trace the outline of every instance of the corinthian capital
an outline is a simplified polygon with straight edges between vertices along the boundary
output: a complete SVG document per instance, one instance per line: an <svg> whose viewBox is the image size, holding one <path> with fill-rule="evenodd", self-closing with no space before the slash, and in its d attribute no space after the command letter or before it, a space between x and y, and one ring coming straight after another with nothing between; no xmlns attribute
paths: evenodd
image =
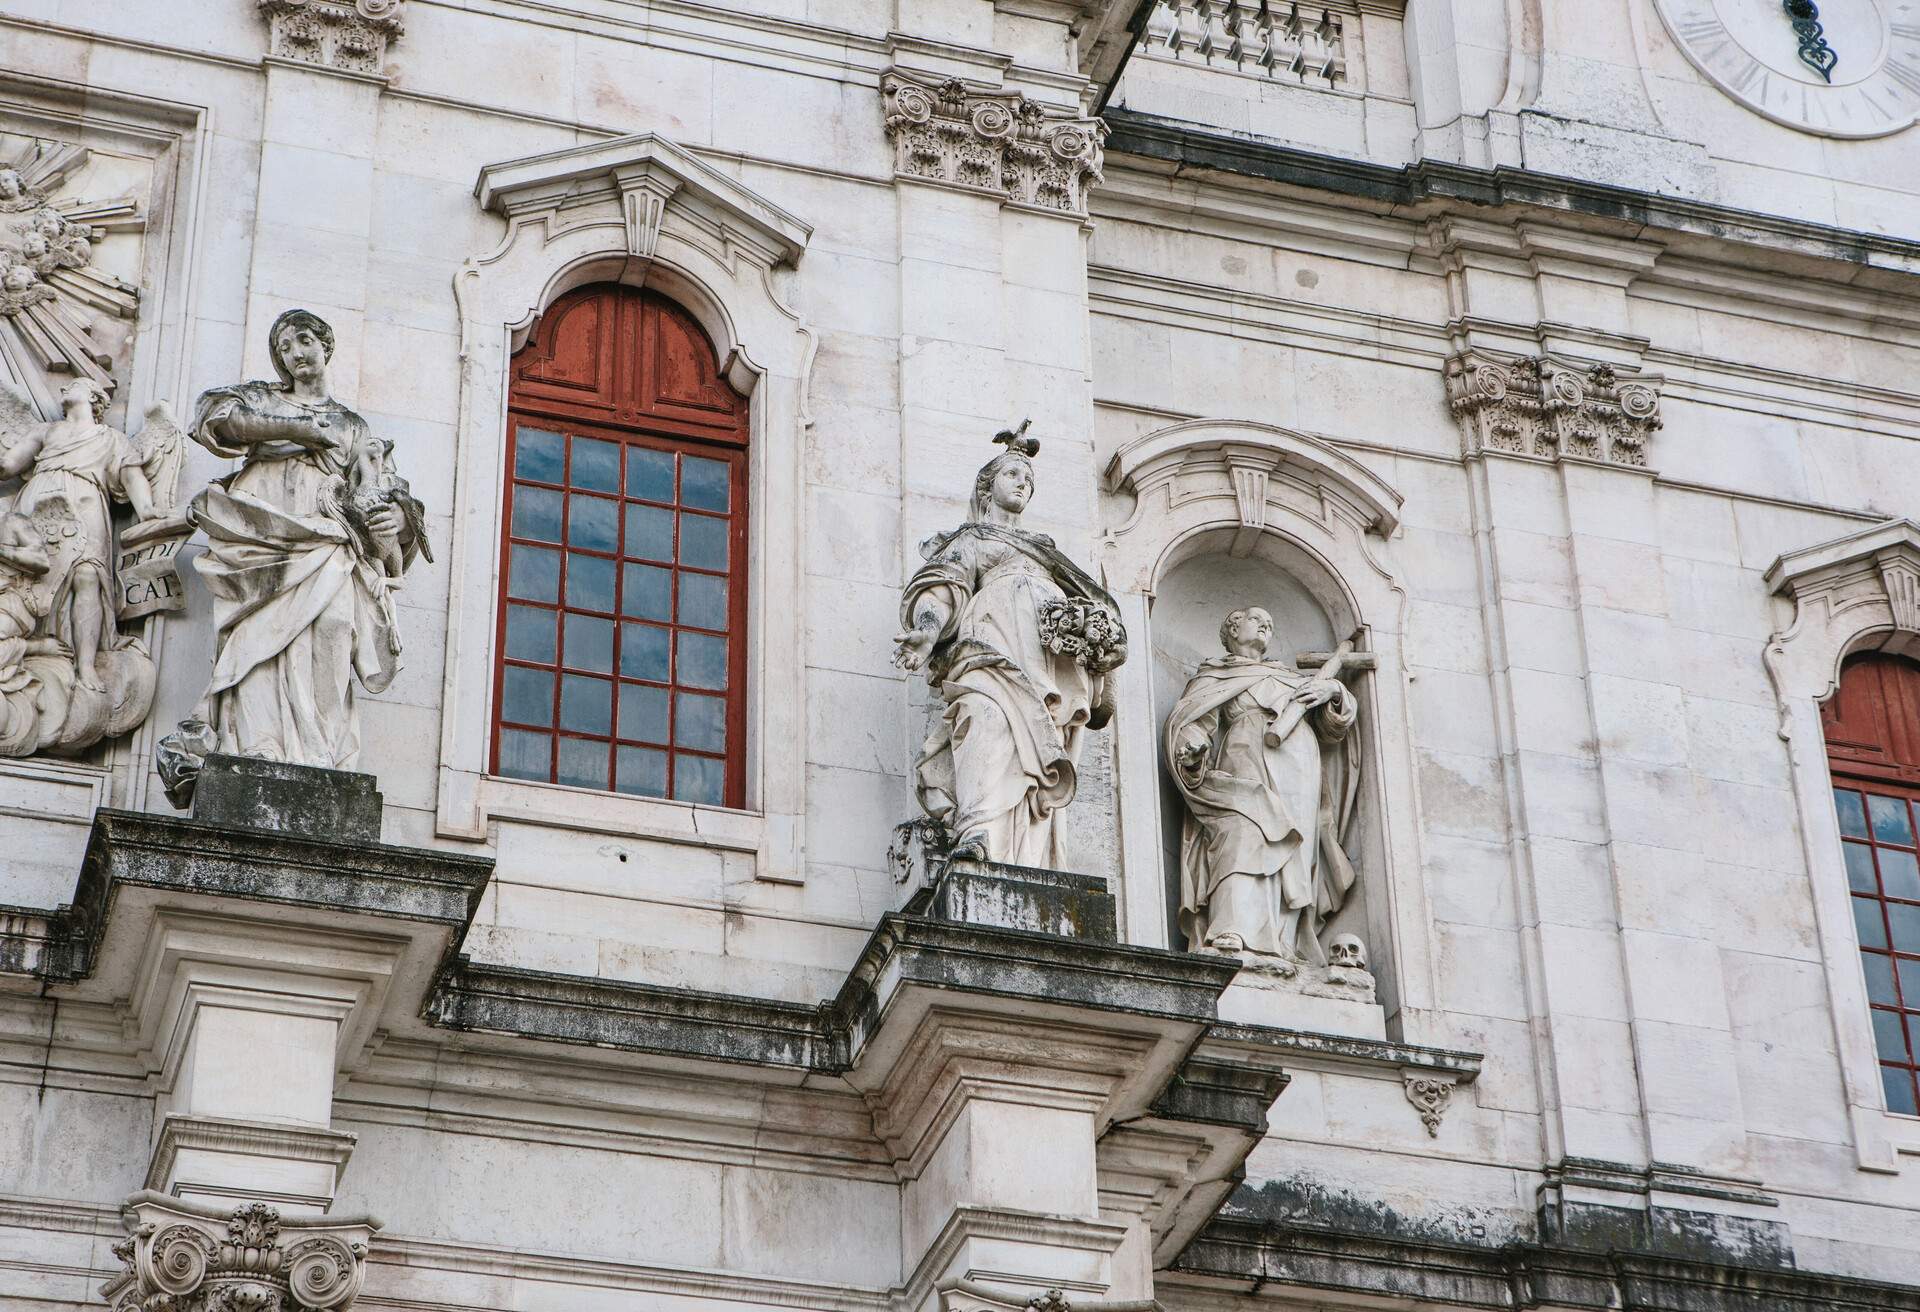
<svg viewBox="0 0 1920 1312"><path fill-rule="evenodd" d="M125 1269L101 1290L116 1312L348 1312L361 1287L365 1257L376 1223L364 1218L282 1217L274 1207L255 1202L230 1210L198 1206L147 1190L127 1200L121 1215L130 1237L113 1248Z"/></svg>
<svg viewBox="0 0 1920 1312"><path fill-rule="evenodd" d="M1038 103L1017 92L977 90L957 79L942 79L895 70L884 74L885 130L896 146L895 178L932 182L997 195L1013 204L1084 218L1090 190L1101 178L1106 123Z"/></svg>

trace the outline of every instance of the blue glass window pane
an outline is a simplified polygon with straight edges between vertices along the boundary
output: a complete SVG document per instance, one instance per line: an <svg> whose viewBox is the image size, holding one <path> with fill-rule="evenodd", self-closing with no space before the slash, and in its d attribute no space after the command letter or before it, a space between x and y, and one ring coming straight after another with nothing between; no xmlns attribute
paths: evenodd
<svg viewBox="0 0 1920 1312"><path fill-rule="evenodd" d="M1882 1060L1905 1061L1909 1059L1900 1013L1876 1009L1871 1012L1877 1050Z"/></svg>
<svg viewBox="0 0 1920 1312"><path fill-rule="evenodd" d="M679 516L680 526L679 555L680 563L699 568L721 570L727 569L728 551L728 520L704 516L683 514Z"/></svg>
<svg viewBox="0 0 1920 1312"><path fill-rule="evenodd" d="M568 515L568 541L570 546L611 553L618 549L619 503L613 499L576 495L570 499Z"/></svg>
<svg viewBox="0 0 1920 1312"><path fill-rule="evenodd" d="M670 452L638 447L628 447L626 489L627 496L668 503L673 502L674 455Z"/></svg>
<svg viewBox="0 0 1920 1312"><path fill-rule="evenodd" d="M520 599L553 602L558 600L560 564L560 553L550 549L515 545L510 549L509 570L509 596Z"/></svg>
<svg viewBox="0 0 1920 1312"><path fill-rule="evenodd" d="M560 433L522 426L515 431L515 463L514 474L518 478L558 484L563 482L565 440Z"/></svg>
<svg viewBox="0 0 1920 1312"><path fill-rule="evenodd" d="M667 689L622 683L619 696L619 738L660 743L669 741Z"/></svg>
<svg viewBox="0 0 1920 1312"><path fill-rule="evenodd" d="M1885 904L1894 949L1903 952L1920 953L1920 907L1889 902Z"/></svg>
<svg viewBox="0 0 1920 1312"><path fill-rule="evenodd" d="M669 562L673 559L673 513L666 508L643 505L629 504L626 508L626 534L624 554L631 557Z"/></svg>
<svg viewBox="0 0 1920 1312"><path fill-rule="evenodd" d="M1877 893L1871 850L1866 844L1843 842L1843 848L1850 887L1853 891L1871 894Z"/></svg>
<svg viewBox="0 0 1920 1312"><path fill-rule="evenodd" d="M1893 959L1879 954L1865 953L1862 957L1865 973L1869 1002L1897 1006L1898 999L1895 993Z"/></svg>
<svg viewBox="0 0 1920 1312"><path fill-rule="evenodd" d="M568 614L565 626L565 665L569 668L611 673L613 664L614 621L577 614Z"/></svg>
<svg viewBox="0 0 1920 1312"><path fill-rule="evenodd" d="M1897 971L1899 984L1908 1007L1920 1006L1920 961L1902 958L1897 960Z"/></svg>
<svg viewBox="0 0 1920 1312"><path fill-rule="evenodd" d="M652 566L628 564L624 566L622 594L622 613L633 617L666 621L671 618L672 592L672 571Z"/></svg>
<svg viewBox="0 0 1920 1312"><path fill-rule="evenodd" d="M1881 903L1856 896L1853 900L1853 908L1859 944L1862 948L1887 948L1887 941L1880 911Z"/></svg>
<svg viewBox="0 0 1920 1312"><path fill-rule="evenodd" d="M1920 866L1916 865L1916 856L1910 852L1881 848L1878 853L1883 893L1888 896L1920 901Z"/></svg>
<svg viewBox="0 0 1920 1312"><path fill-rule="evenodd" d="M560 525L564 496L560 491L517 484L513 491L512 535L521 538L557 543L561 540Z"/></svg>
<svg viewBox="0 0 1920 1312"><path fill-rule="evenodd" d="M722 761L676 753L674 760L674 780L673 795L677 800L718 805L722 802L724 783L724 767Z"/></svg>
<svg viewBox="0 0 1920 1312"><path fill-rule="evenodd" d="M725 689L727 685L727 638L682 631L676 635L676 682L689 687L717 689Z"/></svg>
<svg viewBox="0 0 1920 1312"><path fill-rule="evenodd" d="M698 574L683 572L679 575L678 623L695 627L720 630L727 629L728 611L728 580L723 576Z"/></svg>
<svg viewBox="0 0 1920 1312"><path fill-rule="evenodd" d="M628 624L623 627L621 643L620 673L627 677L667 682L670 676L670 630L650 625Z"/></svg>
<svg viewBox="0 0 1920 1312"><path fill-rule="evenodd" d="M608 787L608 744L602 741L562 738L559 743L557 782L574 786L601 789Z"/></svg>
<svg viewBox="0 0 1920 1312"><path fill-rule="evenodd" d="M1864 809L1860 794L1852 790L1834 789L1834 798L1841 831L1844 835L1861 838L1867 837L1867 829Z"/></svg>
<svg viewBox="0 0 1920 1312"><path fill-rule="evenodd" d="M504 670L501 719L516 723L544 727L552 725L553 705L553 675L549 672L508 665ZM546 774L542 766L542 778Z"/></svg>
<svg viewBox="0 0 1920 1312"><path fill-rule="evenodd" d="M569 482L573 487L606 492L618 492L620 488L620 468L621 448L619 444L599 439L575 437L572 442L573 448Z"/></svg>
<svg viewBox="0 0 1920 1312"><path fill-rule="evenodd" d="M612 683L608 680L569 674L562 677L560 708L560 727L573 732L603 735L611 735L612 699Z"/></svg>
<svg viewBox="0 0 1920 1312"><path fill-rule="evenodd" d="M509 605L506 632L506 654L512 658L550 664L556 660L556 612L527 606Z"/></svg>
<svg viewBox="0 0 1920 1312"><path fill-rule="evenodd" d="M542 781L551 780L551 737L521 730L502 728L500 736L500 754L499 773L506 777Z"/></svg>
<svg viewBox="0 0 1920 1312"><path fill-rule="evenodd" d="M725 462L691 456L682 456L681 504L691 507L726 512L729 508L729 484L730 466Z"/></svg>
<svg viewBox="0 0 1920 1312"><path fill-rule="evenodd" d="M620 792L644 796L665 797L667 789L667 753L656 749L619 746L617 750L617 787Z"/></svg>
<svg viewBox="0 0 1920 1312"><path fill-rule="evenodd" d="M682 692L675 695L674 739L677 746L720 753L725 750L726 704L724 698Z"/></svg>
<svg viewBox="0 0 1920 1312"><path fill-rule="evenodd" d="M1914 1080L1911 1072L1903 1068L1882 1067L1883 1087L1886 1094L1888 1111L1897 1114L1913 1115L1916 1111Z"/></svg>
<svg viewBox="0 0 1920 1312"><path fill-rule="evenodd" d="M1867 800L1874 838L1877 842L1913 846L1913 835L1906 802L1900 798L1869 794Z"/></svg>
<svg viewBox="0 0 1920 1312"><path fill-rule="evenodd" d="M616 564L613 560L569 552L567 559L566 603L571 608L604 611L611 611L614 605Z"/></svg>

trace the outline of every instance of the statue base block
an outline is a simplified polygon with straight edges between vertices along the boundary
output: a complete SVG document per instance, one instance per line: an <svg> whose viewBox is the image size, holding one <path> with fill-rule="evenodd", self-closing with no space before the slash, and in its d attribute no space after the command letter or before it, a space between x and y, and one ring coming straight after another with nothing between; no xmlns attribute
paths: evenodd
<svg viewBox="0 0 1920 1312"><path fill-rule="evenodd" d="M1384 1007L1358 997L1331 996L1311 977L1324 969L1303 964L1297 977L1286 979L1244 968L1220 997L1217 1010L1221 1021L1283 1028L1321 1034L1380 1040L1386 1039Z"/></svg>
<svg viewBox="0 0 1920 1312"><path fill-rule="evenodd" d="M195 821L287 834L324 841L379 844L384 803L373 775L218 754L207 757L194 791L192 816Z"/></svg>
<svg viewBox="0 0 1920 1312"><path fill-rule="evenodd" d="M962 859L948 862L932 887L925 913L939 919L1057 935L1110 944L1118 942L1116 905L1103 876Z"/></svg>

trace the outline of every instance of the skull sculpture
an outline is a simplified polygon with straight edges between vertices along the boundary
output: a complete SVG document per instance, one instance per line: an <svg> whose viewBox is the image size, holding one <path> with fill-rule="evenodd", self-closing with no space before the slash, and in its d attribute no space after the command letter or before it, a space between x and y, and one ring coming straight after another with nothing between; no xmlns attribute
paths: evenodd
<svg viewBox="0 0 1920 1312"><path fill-rule="evenodd" d="M1329 970L1344 972L1368 973L1368 963L1365 945L1359 937L1351 933L1341 933L1333 937L1328 944Z"/></svg>

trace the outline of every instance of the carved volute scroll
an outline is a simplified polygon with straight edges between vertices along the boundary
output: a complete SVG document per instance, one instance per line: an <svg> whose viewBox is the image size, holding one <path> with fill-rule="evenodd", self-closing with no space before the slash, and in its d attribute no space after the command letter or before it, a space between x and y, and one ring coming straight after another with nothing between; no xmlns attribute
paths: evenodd
<svg viewBox="0 0 1920 1312"><path fill-rule="evenodd" d="M113 1247L124 1268L101 1292L116 1312L348 1312L361 1290L367 1252L376 1224L363 1218L285 1217L267 1204L251 1203L228 1212L194 1205L149 1190L130 1198L121 1215L130 1237Z"/></svg>
<svg viewBox="0 0 1920 1312"><path fill-rule="evenodd" d="M378 76L384 73L387 46L402 33L401 0L258 0L258 8L269 24L269 55L339 72Z"/></svg>
<svg viewBox="0 0 1920 1312"><path fill-rule="evenodd" d="M892 69L882 78L886 132L896 145L895 177L939 183L992 194L1027 207L1084 218L1090 189L1101 180L1105 123L1044 106L1017 92L975 90L957 79L940 80Z"/></svg>
<svg viewBox="0 0 1920 1312"><path fill-rule="evenodd" d="M1658 388L1664 379L1649 375L1624 376L1610 364L1575 365L1547 355L1508 359L1470 350L1448 360L1445 374L1450 410L1466 425L1468 454L1493 453L1553 460L1571 459L1634 468L1647 467L1650 440L1661 425Z"/></svg>

